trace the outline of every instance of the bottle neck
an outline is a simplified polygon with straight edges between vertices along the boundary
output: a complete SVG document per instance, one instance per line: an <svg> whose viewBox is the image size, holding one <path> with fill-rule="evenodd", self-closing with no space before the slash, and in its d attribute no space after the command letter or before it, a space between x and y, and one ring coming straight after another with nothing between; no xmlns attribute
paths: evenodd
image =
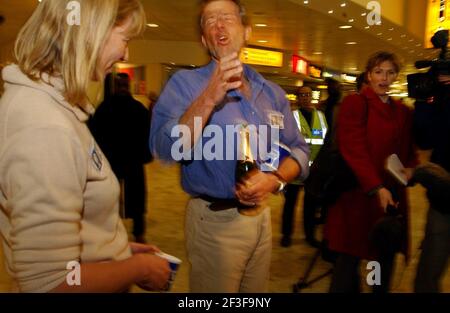
<svg viewBox="0 0 450 313"><path fill-rule="evenodd" d="M251 149L250 140L250 134L248 128L244 127L243 127L240 132L240 139L241 137L240 144L240 156L239 160L254 162L254 160Z"/></svg>

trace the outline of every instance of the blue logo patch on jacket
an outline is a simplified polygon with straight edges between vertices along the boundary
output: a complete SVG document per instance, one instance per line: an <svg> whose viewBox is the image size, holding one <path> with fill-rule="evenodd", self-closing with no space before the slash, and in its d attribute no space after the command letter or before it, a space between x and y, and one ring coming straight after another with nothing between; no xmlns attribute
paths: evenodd
<svg viewBox="0 0 450 313"><path fill-rule="evenodd" d="M102 156L100 152L99 154L98 148L94 143L91 154L92 160L96 169L99 171L101 171L102 167Z"/></svg>

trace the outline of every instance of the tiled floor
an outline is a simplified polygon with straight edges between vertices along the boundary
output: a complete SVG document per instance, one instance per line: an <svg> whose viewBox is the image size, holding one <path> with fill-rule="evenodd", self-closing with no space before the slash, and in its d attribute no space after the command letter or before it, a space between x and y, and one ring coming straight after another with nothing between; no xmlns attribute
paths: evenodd
<svg viewBox="0 0 450 313"><path fill-rule="evenodd" d="M183 262L178 273L172 292L188 292L188 265L185 252L183 231L184 227L184 207L189 197L182 192L179 181L179 169L175 166L162 165L158 162L154 162L147 167L148 186L149 194L147 221L148 219L148 228L147 235L148 241L159 246L163 251L181 258ZM279 235L282 198L274 195L270 200L272 210L273 232L273 253L271 271L270 292L292 292L292 284L296 283L307 267L315 251L306 245L303 239L303 233L301 229L300 207L297 208L293 245L287 249L279 246L280 234ZM412 232L412 259L410 263L405 265L402 257L398 257L393 287L393 292L412 292L412 284L419 255L418 247L423 236L424 218L426 211L426 202L423 189L419 186L410 189L411 211L413 215ZM329 283L329 276L306 288L302 292L327 292ZM313 268L312 278L330 269L330 264L320 259ZM9 291L10 280L1 266L0 273L0 291ZM448 270L442 286L445 292L450 292L450 271ZM131 223L128 219L125 223L128 229L132 228ZM361 265L361 273L366 273L365 264ZM136 287L132 291L137 292L143 291ZM0 263L4 262L0 250Z"/></svg>

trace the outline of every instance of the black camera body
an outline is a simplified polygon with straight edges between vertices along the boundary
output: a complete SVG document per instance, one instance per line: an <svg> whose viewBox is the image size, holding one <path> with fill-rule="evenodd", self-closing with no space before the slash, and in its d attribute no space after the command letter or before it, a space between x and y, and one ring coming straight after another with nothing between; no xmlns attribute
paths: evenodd
<svg viewBox="0 0 450 313"><path fill-rule="evenodd" d="M412 74L407 76L409 97L422 101L426 101L430 98L436 96L439 92L439 86L438 75L450 75L450 59L447 58L447 46L449 39L449 30L440 30L434 34L431 40L435 48L440 48L441 52L439 58L434 60L422 60L415 63L416 68L420 69L430 67L430 70L426 73L420 73Z"/></svg>

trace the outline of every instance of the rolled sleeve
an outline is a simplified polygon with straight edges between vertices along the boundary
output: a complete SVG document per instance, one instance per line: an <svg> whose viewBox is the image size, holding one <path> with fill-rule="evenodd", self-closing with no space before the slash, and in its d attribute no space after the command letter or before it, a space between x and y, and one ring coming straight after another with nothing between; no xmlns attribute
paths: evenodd
<svg viewBox="0 0 450 313"><path fill-rule="evenodd" d="M5 149L6 153L2 157L2 190L5 190L7 200L6 204L11 226L9 233L5 235L11 247L11 255L8 264L22 292L47 292L61 284L65 279L68 272L67 266L70 261L80 261L81 249L81 240L80 231L83 206L83 193L87 172L87 162L83 155L87 155L87 151L83 151L79 142L65 129L43 128L24 132L11 138L10 143Z"/></svg>
<svg viewBox="0 0 450 313"><path fill-rule="evenodd" d="M306 179L309 175L309 153L305 153L304 151L299 148L291 148L291 156L297 161L301 168L302 169L299 177L298 178L302 181L306 180Z"/></svg>
<svg viewBox="0 0 450 313"><path fill-rule="evenodd" d="M152 154L165 161L175 161L172 154L172 147L180 138L172 136L172 132L179 124L180 119L190 105L194 98L189 92L186 87L183 88L182 78L177 72L167 84L158 101L155 106L152 116L151 129L149 143ZM190 151L186 156L192 156L192 151Z"/></svg>
<svg viewBox="0 0 450 313"><path fill-rule="evenodd" d="M284 129L280 132L281 136L281 142L288 146L291 151L291 157L297 161L301 168L301 172L298 178L302 181L306 180L309 175L309 163L310 151L309 147L304 138L298 129L297 124L291 111L289 102L285 96L285 94L282 90L279 94L278 103L282 104L281 105L280 110L284 116Z"/></svg>

